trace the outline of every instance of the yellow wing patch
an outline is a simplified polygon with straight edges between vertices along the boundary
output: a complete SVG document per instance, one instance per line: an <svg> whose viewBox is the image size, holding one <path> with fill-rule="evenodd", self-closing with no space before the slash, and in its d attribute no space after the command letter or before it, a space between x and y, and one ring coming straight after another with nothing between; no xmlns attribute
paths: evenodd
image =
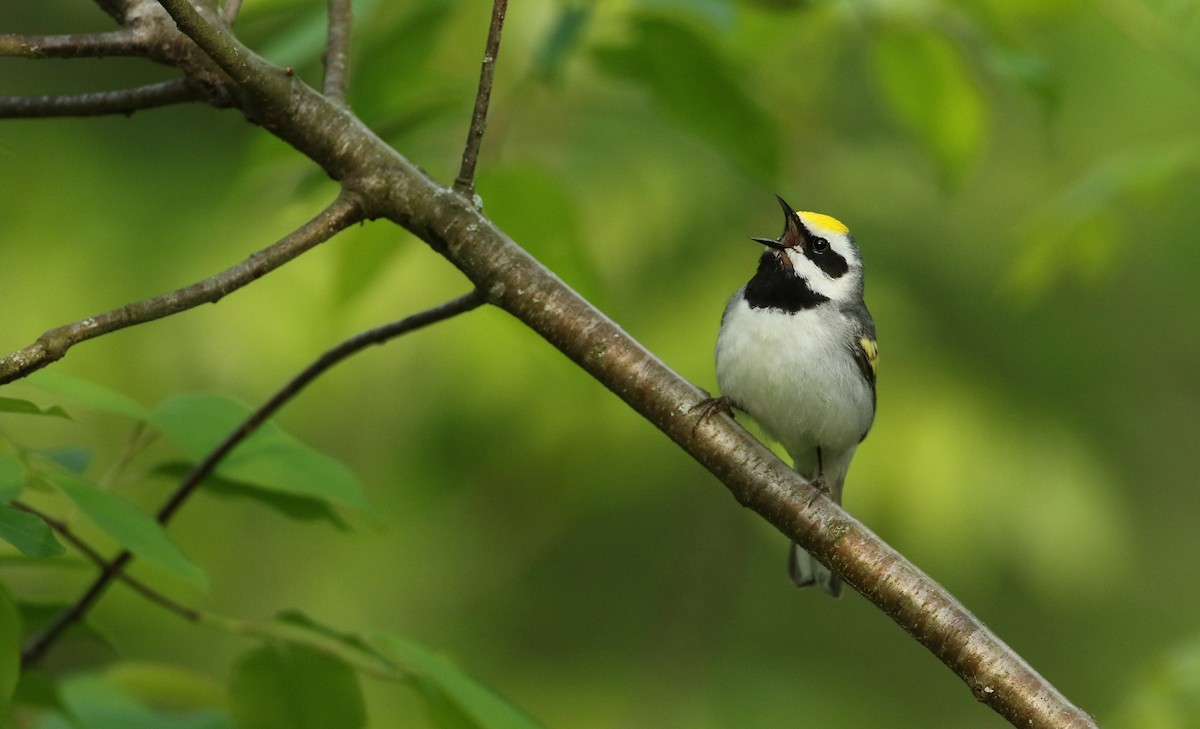
<svg viewBox="0 0 1200 729"><path fill-rule="evenodd" d="M819 213L804 211L798 211L798 215L808 224L814 227L821 228L831 232L846 234L850 231L847 226L839 220L831 216Z"/></svg>
<svg viewBox="0 0 1200 729"><path fill-rule="evenodd" d="M866 357L867 362L871 369L871 373L874 377L877 373L878 355L878 347L876 341L867 337L860 338L860 345Z"/></svg>

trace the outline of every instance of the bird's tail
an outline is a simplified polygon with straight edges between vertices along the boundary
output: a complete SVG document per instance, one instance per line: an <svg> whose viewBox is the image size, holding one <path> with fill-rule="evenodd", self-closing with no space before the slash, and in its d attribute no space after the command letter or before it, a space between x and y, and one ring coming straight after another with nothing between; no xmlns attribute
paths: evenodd
<svg viewBox="0 0 1200 729"><path fill-rule="evenodd" d="M832 596L837 598L841 593L843 581L796 543L791 543L788 566L790 578L797 587L806 587L816 585Z"/></svg>
<svg viewBox="0 0 1200 729"><path fill-rule="evenodd" d="M797 587L818 586L833 597L840 596L843 584L842 580L800 546L793 542L790 547L788 565L790 578ZM829 497L837 503L841 503L845 476L855 449L851 449L837 458L822 465L819 458L816 463L808 464L796 460L796 470L810 480L823 470Z"/></svg>

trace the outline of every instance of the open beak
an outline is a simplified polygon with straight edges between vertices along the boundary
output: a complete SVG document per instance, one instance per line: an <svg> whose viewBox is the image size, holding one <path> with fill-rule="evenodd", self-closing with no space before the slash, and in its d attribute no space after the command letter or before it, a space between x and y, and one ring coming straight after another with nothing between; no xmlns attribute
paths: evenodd
<svg viewBox="0 0 1200 729"><path fill-rule="evenodd" d="M777 199L785 214L785 229L778 239L752 237L751 240L776 250L782 251L799 246L802 250L808 238L808 233L799 218L795 210L785 201L777 195Z"/></svg>

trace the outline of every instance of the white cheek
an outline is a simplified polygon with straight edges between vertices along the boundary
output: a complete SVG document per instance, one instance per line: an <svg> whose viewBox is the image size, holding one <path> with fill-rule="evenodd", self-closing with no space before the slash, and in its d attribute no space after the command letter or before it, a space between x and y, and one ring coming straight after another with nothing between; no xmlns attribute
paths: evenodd
<svg viewBox="0 0 1200 729"><path fill-rule="evenodd" d="M799 252L788 251L788 256L794 270L798 276L806 280L809 286L814 292L834 301L846 301L851 299L855 292L855 271L853 267L847 273L837 278L832 278L822 270L812 261Z"/></svg>

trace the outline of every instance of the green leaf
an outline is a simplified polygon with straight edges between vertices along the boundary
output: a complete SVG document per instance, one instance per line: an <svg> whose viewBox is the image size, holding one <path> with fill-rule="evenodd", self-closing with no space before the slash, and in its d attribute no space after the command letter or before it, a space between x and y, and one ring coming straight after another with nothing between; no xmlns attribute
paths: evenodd
<svg viewBox="0 0 1200 729"><path fill-rule="evenodd" d="M163 663L131 661L122 661L113 665L105 671L105 678L123 693L146 705L176 713L217 709L225 706L225 686L215 679L179 666Z"/></svg>
<svg viewBox="0 0 1200 729"><path fill-rule="evenodd" d="M4 584L0 582L0 722L7 712L7 708L16 688L20 674L20 657L19 648L21 640L20 620L14 603Z"/></svg>
<svg viewBox="0 0 1200 729"><path fill-rule="evenodd" d="M276 624L299 628L322 638L334 641L342 646L367 655L393 669L397 668L394 662L386 655L359 635L342 631L318 622L299 610L286 610L277 615L275 619Z"/></svg>
<svg viewBox="0 0 1200 729"><path fill-rule="evenodd" d="M560 7L558 18L546 36L535 56L534 66L538 75L550 81L557 81L561 78L566 61L576 49L591 16L593 8L593 3L565 4Z"/></svg>
<svg viewBox="0 0 1200 729"><path fill-rule="evenodd" d="M771 116L742 86L743 73L732 65L712 39L670 18L642 14L633 21L632 39L628 44L597 49L595 56L601 68L610 74L646 87L669 116L734 161L754 173L774 178L779 171L781 157L777 132Z"/></svg>
<svg viewBox="0 0 1200 729"><path fill-rule="evenodd" d="M235 724L242 729L358 729L366 725L366 714L362 692L354 672L345 664L301 647L285 645L264 645L246 654L234 668L229 687L229 708Z"/></svg>
<svg viewBox="0 0 1200 729"><path fill-rule="evenodd" d="M211 710L166 713L155 711L129 695L103 674L86 674L72 677L62 682L59 694L70 719L66 726L82 729L233 729L227 717Z"/></svg>
<svg viewBox="0 0 1200 729"><path fill-rule="evenodd" d="M232 481L215 475L203 481L202 488L218 496L228 498L246 498L260 503L276 511L286 517L298 521L324 521L344 530L348 530L349 526L327 502L322 500L263 489L251 484ZM163 464L153 469L156 474L172 479L181 480L192 470L192 465L184 462L172 462Z"/></svg>
<svg viewBox="0 0 1200 729"><path fill-rule="evenodd" d="M28 376L26 381L44 391L67 398L87 407L95 410L117 414L138 420L147 420L148 412L139 403L126 396L91 382L56 371L43 369Z"/></svg>
<svg viewBox="0 0 1200 729"><path fill-rule="evenodd" d="M13 455L6 453L0 453L0 503L7 503L18 496L24 489L28 480L28 473L22 461Z"/></svg>
<svg viewBox="0 0 1200 729"><path fill-rule="evenodd" d="M0 412L58 417L70 419L69 415L60 406L52 406L43 408L29 401L15 398L0 397Z"/></svg>
<svg viewBox="0 0 1200 729"><path fill-rule="evenodd" d="M409 640L395 635L382 635L372 641L382 652L400 663L411 676L410 683L425 701L435 725L444 729L540 729L541 725L521 710L460 670L444 658Z"/></svg>
<svg viewBox="0 0 1200 729"><path fill-rule="evenodd" d="M145 561L199 586L206 586L206 578L201 569L187 558L181 550L171 541L162 525L153 518L122 498L97 486L77 475L57 470L49 470L39 475L56 487L75 503L86 516L128 550Z"/></svg>
<svg viewBox="0 0 1200 729"><path fill-rule="evenodd" d="M957 181L973 163L979 154L985 135L986 107L978 86L970 72L967 58L950 39L930 28L903 28L890 26L875 39L873 58L876 78L893 113L914 132L931 152L948 181Z"/></svg>
<svg viewBox="0 0 1200 729"><path fill-rule="evenodd" d="M52 557L64 553L65 549L55 536L48 524L38 516L4 504L0 504L0 538L17 548L23 554L30 557Z"/></svg>
<svg viewBox="0 0 1200 729"><path fill-rule="evenodd" d="M248 483L271 491L323 500L353 507L366 512L370 511L357 478L342 464L298 441L271 422L267 422L241 444L218 466L216 473L227 481ZM150 420L191 459L199 462L233 431L241 425L252 412L247 406L226 397L214 395L184 395L166 401L153 412Z"/></svg>

